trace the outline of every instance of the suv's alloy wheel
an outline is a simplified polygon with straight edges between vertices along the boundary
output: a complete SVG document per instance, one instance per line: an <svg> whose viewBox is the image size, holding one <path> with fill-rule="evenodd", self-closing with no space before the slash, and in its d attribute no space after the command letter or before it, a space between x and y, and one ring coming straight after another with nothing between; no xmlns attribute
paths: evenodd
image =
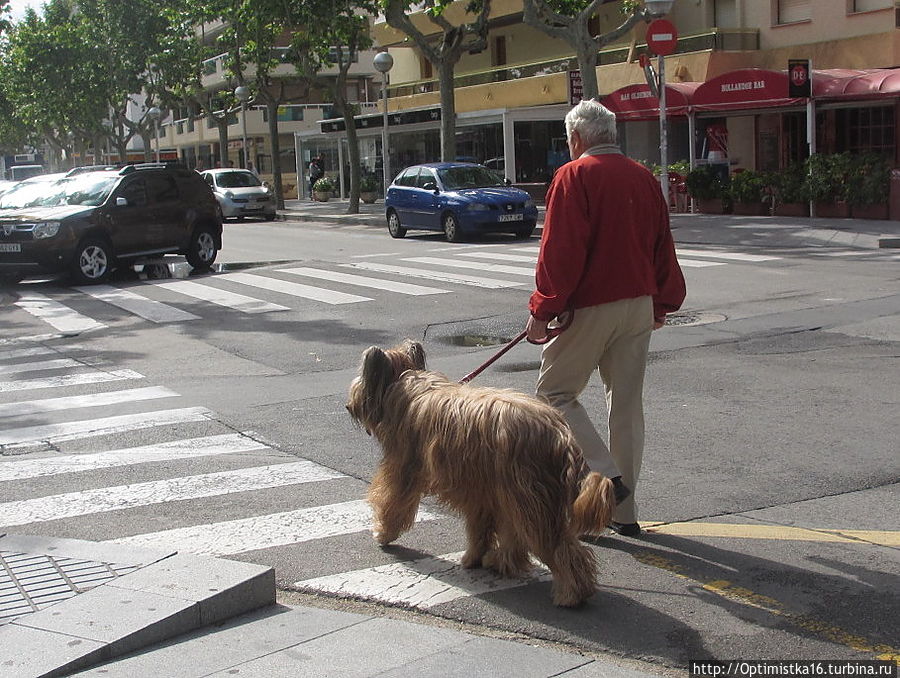
<svg viewBox="0 0 900 678"><path fill-rule="evenodd" d="M97 283L104 282L110 274L112 266L112 256L110 247L105 241L89 239L83 242L76 249L72 267L72 274L76 281L83 283Z"/></svg>
<svg viewBox="0 0 900 678"><path fill-rule="evenodd" d="M200 227L193 234L189 248L186 254L186 259L191 266L196 269L204 269L209 268L216 259L217 253L215 237L211 230L205 227Z"/></svg>

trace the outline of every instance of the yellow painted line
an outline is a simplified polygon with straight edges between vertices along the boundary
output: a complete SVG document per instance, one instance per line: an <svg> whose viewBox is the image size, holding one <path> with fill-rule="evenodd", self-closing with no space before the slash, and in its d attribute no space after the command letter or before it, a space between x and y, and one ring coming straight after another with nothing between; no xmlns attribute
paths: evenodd
<svg viewBox="0 0 900 678"><path fill-rule="evenodd" d="M640 524L650 533L692 537L712 537L799 541L856 543L865 542L881 546L900 547L900 531L855 530L835 529L815 529L763 524L736 524L695 522L673 523L643 522Z"/></svg>
<svg viewBox="0 0 900 678"><path fill-rule="evenodd" d="M891 661L900 664L900 649L885 644L873 643L863 637L840 628L828 622L788 610L784 604L773 598L758 593L725 580L711 580L685 573L681 566L660 555L646 551L641 551L634 554L635 559L644 564L667 571L680 578L696 582L705 590L721 597L767 612L784 620L794 626L821 637L833 643L843 645L857 651L874 654L877 659Z"/></svg>

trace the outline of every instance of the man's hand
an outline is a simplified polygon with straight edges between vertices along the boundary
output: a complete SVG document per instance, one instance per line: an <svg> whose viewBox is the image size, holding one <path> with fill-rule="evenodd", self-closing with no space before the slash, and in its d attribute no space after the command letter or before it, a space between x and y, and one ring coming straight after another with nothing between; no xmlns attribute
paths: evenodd
<svg viewBox="0 0 900 678"><path fill-rule="evenodd" d="M663 327L666 323L664 318L662 321L658 320L655 320L653 330L657 330Z"/></svg>
<svg viewBox="0 0 900 678"><path fill-rule="evenodd" d="M542 321L535 318L533 316L529 316L526 326L526 336L529 341L535 341L539 342L545 339L547 335L547 331L548 321Z"/></svg>

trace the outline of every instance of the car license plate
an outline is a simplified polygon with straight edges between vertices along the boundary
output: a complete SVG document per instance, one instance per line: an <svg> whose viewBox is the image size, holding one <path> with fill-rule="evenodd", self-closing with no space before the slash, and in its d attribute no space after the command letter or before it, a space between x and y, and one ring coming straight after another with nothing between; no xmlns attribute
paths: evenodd
<svg viewBox="0 0 900 678"><path fill-rule="evenodd" d="M254 211L263 209L264 208L260 205L249 205L244 208L244 209L248 211Z"/></svg>
<svg viewBox="0 0 900 678"><path fill-rule="evenodd" d="M498 220L500 222L505 222L520 221L524 219L524 215L520 213L521 214L505 214L499 215Z"/></svg>
<svg viewBox="0 0 900 678"><path fill-rule="evenodd" d="M2 243L0 246L0 252L21 252L21 245L18 243Z"/></svg>

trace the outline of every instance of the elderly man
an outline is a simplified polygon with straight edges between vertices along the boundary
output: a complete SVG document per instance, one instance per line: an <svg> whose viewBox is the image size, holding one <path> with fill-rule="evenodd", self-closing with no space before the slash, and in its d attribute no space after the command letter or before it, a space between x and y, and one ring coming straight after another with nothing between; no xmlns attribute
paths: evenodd
<svg viewBox="0 0 900 678"><path fill-rule="evenodd" d="M566 115L565 124L571 161L557 170L547 195L542 240L536 271L536 289L530 298L527 334L532 341L546 338L548 321L569 308L576 309L572 326L544 346L536 392L564 413L592 469L613 479L618 503L611 528L622 536L640 535L634 496L641 466L644 441L643 383L651 332L663 326L667 313L679 309L687 293L669 227L668 207L657 181L645 167L625 157L616 146L616 115L594 100L580 102ZM604 443L578 399L596 368L604 383L608 414L609 447Z"/></svg>

